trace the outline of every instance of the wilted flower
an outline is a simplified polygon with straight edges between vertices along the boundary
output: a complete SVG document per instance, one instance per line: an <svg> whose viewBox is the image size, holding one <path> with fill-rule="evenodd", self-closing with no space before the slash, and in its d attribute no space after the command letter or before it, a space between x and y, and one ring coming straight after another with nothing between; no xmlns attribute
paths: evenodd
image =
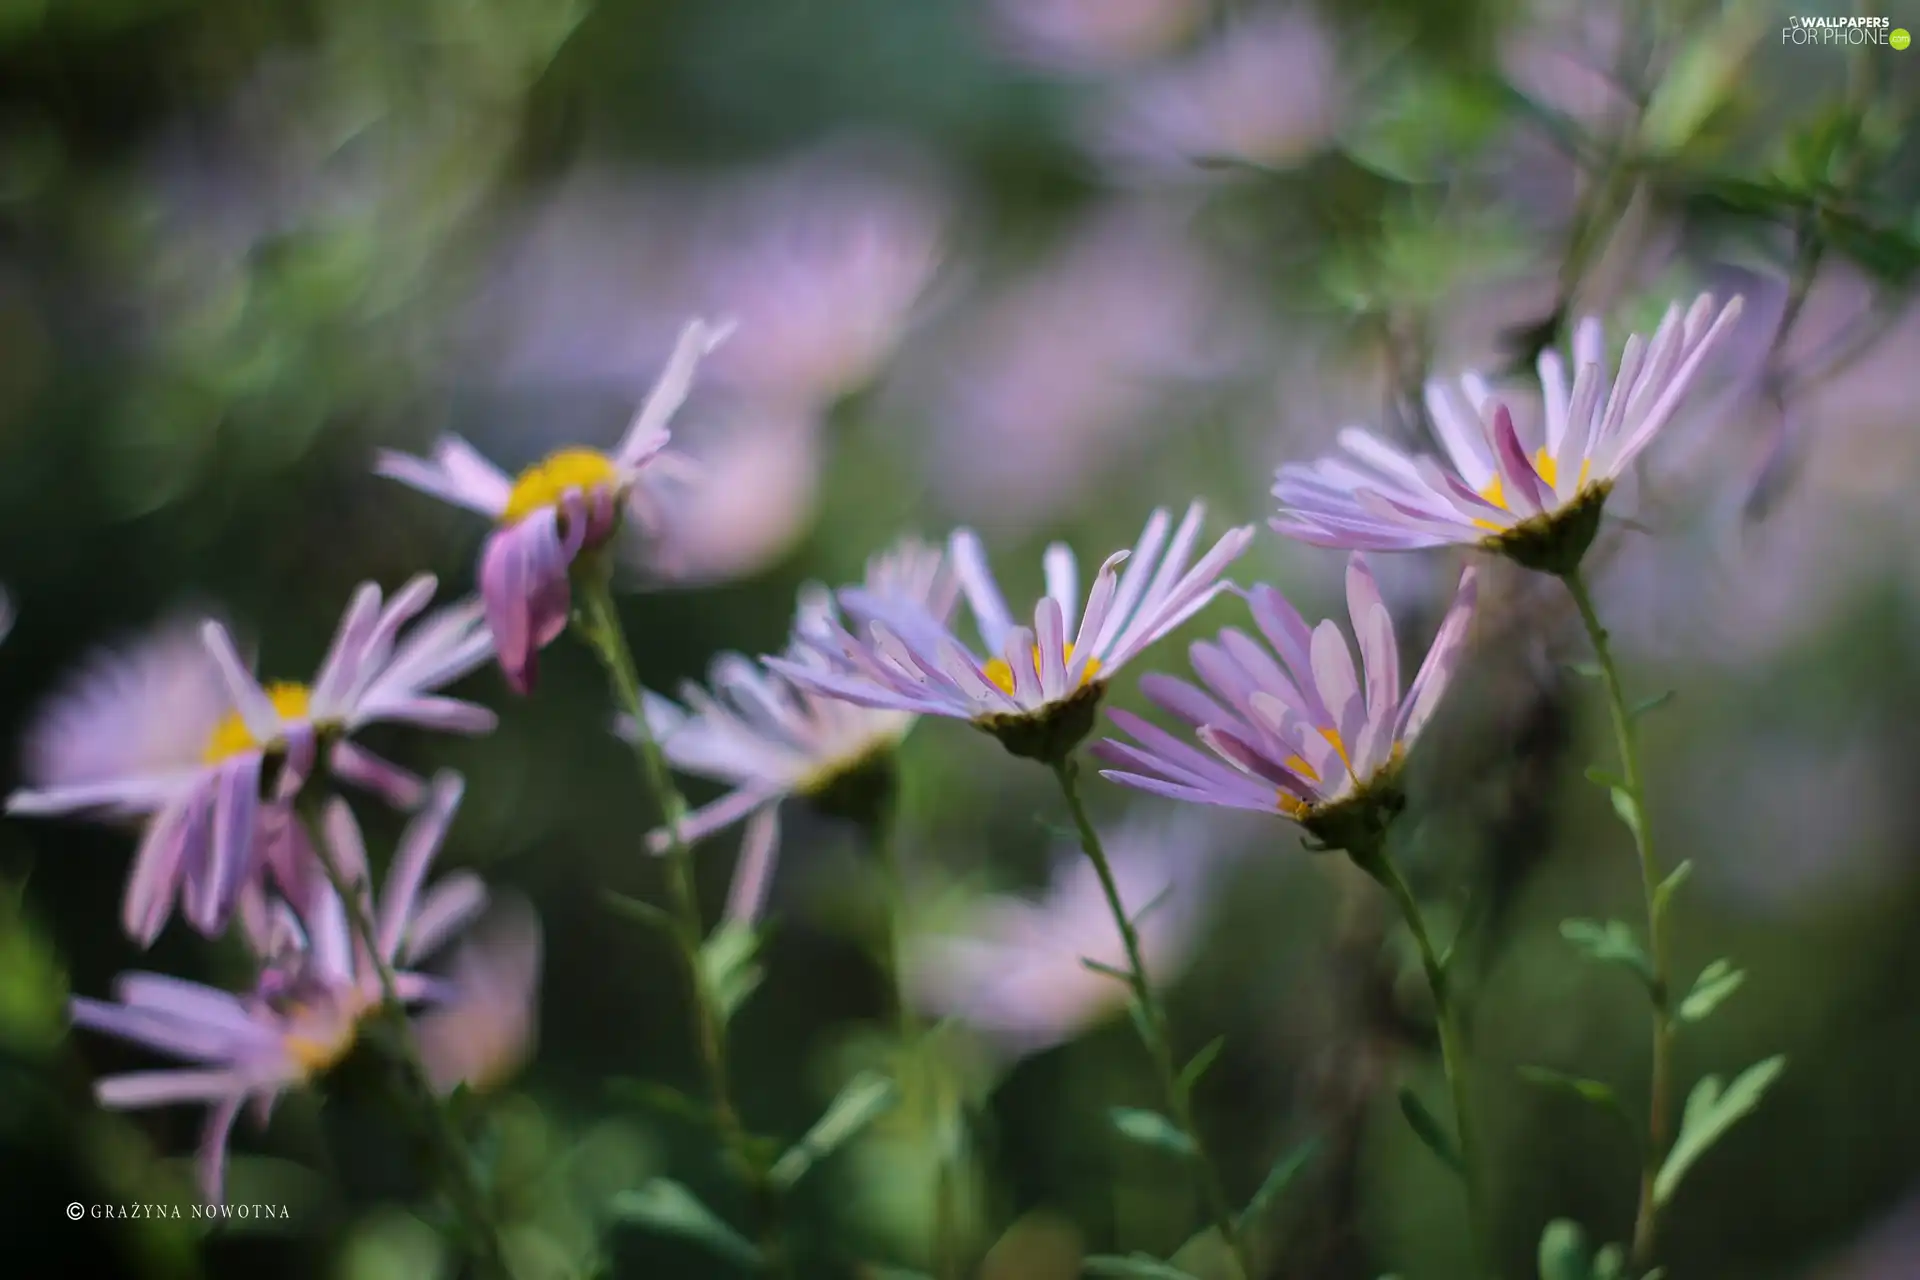
<svg viewBox="0 0 1920 1280"><path fill-rule="evenodd" d="M52 704L29 734L26 770L33 785L8 797L7 811L19 814L95 813L110 819L149 818L125 891L122 923L133 940L148 946L164 926L178 897L192 926L211 937L224 929L239 895L264 865L286 877L294 836L288 806L319 760L337 778L371 789L402 808L419 803L420 781L353 742L352 735L370 723L395 722L460 733L487 733L496 721L487 708L433 694L486 661L492 649L475 603L442 609L402 639L400 630L431 601L436 580L422 574L384 603L377 583L359 587L313 684L275 682L262 686L241 661L224 626L208 619L194 635L175 625L128 652L99 656Z"/></svg>
<svg viewBox="0 0 1920 1280"><path fill-rule="evenodd" d="M570 601L570 570L577 556L605 546L619 529L623 512L644 528L653 526L655 509L651 481L685 474L684 462L668 450L670 418L687 397L698 361L724 340L731 328L696 321L685 327L660 377L617 447L610 454L583 447L562 448L511 479L456 436L443 436L430 460L382 450L377 472L494 519L500 527L488 538L479 569L479 587L503 672L516 691L528 692L534 679L536 651L557 637L566 625Z"/></svg>
<svg viewBox="0 0 1920 1280"><path fill-rule="evenodd" d="M1391 619L1368 567L1357 553L1348 561L1348 605L1362 660L1357 670L1346 637L1331 619L1313 629L1273 587L1257 586L1248 593L1253 619L1280 663L1246 633L1227 628L1215 642L1196 642L1190 650L1194 670L1208 690L1157 673L1143 678L1142 691L1155 705L1190 726L1211 757L1132 713L1114 710L1111 719L1141 745L1106 739L1093 749L1101 761L1117 767L1102 772L1111 781L1169 798L1289 816L1329 844L1360 854L1400 805L1396 780L1404 755L1437 706L1465 651L1476 593L1475 571L1469 566L1422 666L1403 696L1398 651Z"/></svg>
<svg viewBox="0 0 1920 1280"><path fill-rule="evenodd" d="M1637 334L1630 337L1609 392L1601 328L1591 317L1579 324L1574 343L1576 374L1570 389L1559 353L1543 351L1538 364L1546 408L1543 440L1523 442L1508 409L1477 374L1462 377L1459 392L1436 382L1427 388L1427 407L1448 452L1450 468L1429 456L1412 457L1359 427L1342 430L1339 440L1349 456L1281 467L1273 491L1282 509L1271 525L1280 533L1316 545L1361 549L1405 549L1454 544L1475 545L1507 555L1528 567L1561 574L1577 567L1597 529L1602 509L1616 479L1672 416L1712 348L1740 313L1738 297L1715 313L1711 295L1701 295L1685 315L1671 306L1650 344Z"/></svg>
<svg viewBox="0 0 1920 1280"><path fill-rule="evenodd" d="M1128 963L1120 934L1094 867L1075 846L1056 851L1049 886L1040 900L997 894L973 903L953 928L909 934L903 948L904 982L910 999L930 1014L960 1018L1017 1057L1047 1049L1125 1007L1130 989L1116 978L1092 970L1085 960L1124 972ZM1157 984L1174 981L1190 957L1203 905L1195 898L1211 857L1205 824L1190 811L1169 816L1131 817L1104 843L1120 897L1135 924L1147 972Z"/></svg>
<svg viewBox="0 0 1920 1280"><path fill-rule="evenodd" d="M965 719L996 736L1015 754L1050 762L1061 759L1086 736L1105 685L1126 662L1204 607L1224 586L1219 575L1251 542L1252 525L1230 530L1189 569L1205 509L1195 502L1168 544L1169 514L1155 510L1133 552L1115 552L1101 567L1076 629L1079 571L1071 548L1053 543L1043 556L1047 591L1035 607L1033 627L1016 626L973 531L960 529L951 534L949 555L988 657L976 657L926 605L859 587L841 589L838 601L858 626L858 635L832 620L798 637L824 661L767 658L766 665L806 689L868 707ZM1116 571L1132 555L1124 576Z"/></svg>
<svg viewBox="0 0 1920 1280"><path fill-rule="evenodd" d="M384 997L379 972L353 933L346 906L330 886L322 886L288 936L292 946L270 959L255 990L243 995L153 973L126 973L116 981L114 1004L76 996L71 1005L74 1023L191 1062L188 1066L103 1077L95 1085L103 1106L131 1109L191 1102L210 1107L198 1159L200 1190L209 1202L221 1201L227 1139L241 1106L251 1100L263 1125L281 1092L314 1082L351 1051L364 1018L382 1005ZM438 949L485 904L484 890L470 874L451 876L423 894L421 888L461 796L457 775L436 778L428 805L405 833L377 905L367 900L380 964L395 971L397 994L406 1003L443 999L449 992L444 983L404 969ZM365 849L350 810L337 798L328 808L324 826L332 857L346 879L366 883Z"/></svg>
<svg viewBox="0 0 1920 1280"><path fill-rule="evenodd" d="M645 702L650 728L674 768L729 784L735 789L686 817L679 836L691 844L751 815L763 813L770 824L779 801L791 795L807 796L830 808L855 808L866 797L851 794L873 780L866 777L902 740L917 718L910 710L861 706L798 684L738 654L724 654L713 663L708 690L689 682L682 690L683 707L650 692ZM902 607L921 610L938 625L946 625L958 592L938 550L910 539L868 562L863 590ZM807 641L841 628L835 604L826 589L811 584L801 593L788 660L801 669L831 674L832 668ZM656 853L669 847L664 827L648 837ZM632 723L623 722L620 731L631 737Z"/></svg>

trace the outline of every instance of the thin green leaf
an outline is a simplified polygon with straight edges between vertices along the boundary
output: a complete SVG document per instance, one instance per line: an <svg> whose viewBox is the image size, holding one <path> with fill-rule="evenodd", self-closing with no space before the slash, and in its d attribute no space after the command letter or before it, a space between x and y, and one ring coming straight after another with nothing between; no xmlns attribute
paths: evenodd
<svg viewBox="0 0 1920 1280"><path fill-rule="evenodd" d="M1692 871L1692 862L1682 860L1656 888L1653 900L1653 913L1657 919L1663 917L1678 889L1690 878Z"/></svg>
<svg viewBox="0 0 1920 1280"><path fill-rule="evenodd" d="M781 1190L788 1189L816 1164L845 1144L895 1104L900 1093L894 1081L876 1072L862 1072L848 1082L806 1134L778 1158L768 1173L769 1180Z"/></svg>
<svg viewBox="0 0 1920 1280"><path fill-rule="evenodd" d="M1589 1266L1591 1255L1582 1228L1571 1220L1557 1219L1548 1223L1540 1239L1537 1254L1539 1280L1589 1280Z"/></svg>
<svg viewBox="0 0 1920 1280"><path fill-rule="evenodd" d="M1584 771L1584 775L1588 781L1603 789L1611 791L1624 785L1623 780L1617 776L1597 766L1590 766Z"/></svg>
<svg viewBox="0 0 1920 1280"><path fill-rule="evenodd" d="M1644 838L1642 816L1639 802L1636 796L1624 786L1614 786L1609 793L1614 810L1638 842Z"/></svg>
<svg viewBox="0 0 1920 1280"><path fill-rule="evenodd" d="M1757 1108L1766 1091L1785 1069L1786 1056L1778 1055L1749 1067L1722 1090L1719 1077L1707 1076L1694 1087L1685 1104L1680 1131L1655 1179L1654 1196L1656 1204L1665 1205L1694 1163L1738 1121Z"/></svg>
<svg viewBox="0 0 1920 1280"><path fill-rule="evenodd" d="M1629 709L1629 717L1636 720L1649 713L1670 704L1677 696L1677 690L1667 690L1654 696L1644 699Z"/></svg>
<svg viewBox="0 0 1920 1280"><path fill-rule="evenodd" d="M1216 1037L1196 1052L1181 1071L1176 1082L1176 1087L1183 1093L1189 1093L1212 1066L1224 1047L1225 1039L1224 1035Z"/></svg>
<svg viewBox="0 0 1920 1280"><path fill-rule="evenodd" d="M762 941L751 925L728 920L717 927L701 946L699 955L702 979L723 1019L729 1020L758 987L764 975L764 969L755 961Z"/></svg>
<svg viewBox="0 0 1920 1280"><path fill-rule="evenodd" d="M666 932L671 932L673 927L671 917L659 907L639 899L608 890L603 892L603 901L617 913L635 921Z"/></svg>
<svg viewBox="0 0 1920 1280"><path fill-rule="evenodd" d="M671 1115L697 1125L706 1126L712 1123L712 1114L709 1108L678 1090L656 1081L627 1077L617 1077L606 1081L606 1090L617 1099L632 1105Z"/></svg>
<svg viewBox="0 0 1920 1280"><path fill-rule="evenodd" d="M1564 668L1572 674L1588 679L1598 681L1604 680L1605 676L1604 670L1597 662L1577 661L1565 663Z"/></svg>
<svg viewBox="0 0 1920 1280"><path fill-rule="evenodd" d="M1603 923L1588 919L1575 918L1561 921L1560 932L1564 938L1591 959L1601 963L1616 964L1628 968L1638 975L1651 991L1654 985L1652 964L1630 928L1621 921L1613 920Z"/></svg>
<svg viewBox="0 0 1920 1280"><path fill-rule="evenodd" d="M1236 1218L1236 1229L1244 1231L1264 1215L1311 1162L1318 1149L1318 1140L1310 1139L1283 1153L1271 1168L1260 1186Z"/></svg>
<svg viewBox="0 0 1920 1280"><path fill-rule="evenodd" d="M686 1187L669 1179L656 1177L637 1188L621 1191L614 1196L610 1209L617 1218L649 1227L663 1234L676 1236L703 1245L716 1254L744 1267L755 1268L761 1266L761 1255L756 1248L706 1206Z"/></svg>
<svg viewBox="0 0 1920 1280"><path fill-rule="evenodd" d="M1452 1136L1411 1089L1403 1086L1398 1095L1400 1109L1417 1137L1446 1166L1458 1175L1465 1177L1464 1166Z"/></svg>
<svg viewBox="0 0 1920 1280"><path fill-rule="evenodd" d="M1082 1262L1083 1274L1094 1276L1132 1277L1138 1280L1198 1280L1193 1275L1147 1254L1137 1252L1126 1256L1112 1255L1090 1255Z"/></svg>
<svg viewBox="0 0 1920 1280"><path fill-rule="evenodd" d="M1175 886L1170 884L1153 897L1148 903L1132 915L1131 922L1136 928L1154 911L1171 899L1174 893Z"/></svg>
<svg viewBox="0 0 1920 1280"><path fill-rule="evenodd" d="M1599 1081L1578 1077L1548 1068L1533 1066L1523 1066L1518 1069L1519 1075L1529 1083L1569 1095L1587 1103L1601 1108L1620 1121L1637 1143L1639 1138L1639 1126L1611 1086Z"/></svg>
<svg viewBox="0 0 1920 1280"><path fill-rule="evenodd" d="M1594 1258L1591 1270L1591 1280L1626 1280L1626 1255L1623 1248L1616 1244L1609 1244L1601 1249Z"/></svg>
<svg viewBox="0 0 1920 1280"><path fill-rule="evenodd" d="M1727 959L1717 959L1706 966L1699 975L1690 991L1680 1004L1678 1012L1682 1020L1691 1023L1701 1022L1743 984L1746 976L1744 971L1734 968Z"/></svg>
<svg viewBox="0 0 1920 1280"><path fill-rule="evenodd" d="M1194 1155L1194 1146L1189 1136L1172 1121L1158 1112L1137 1108L1115 1107L1109 1111L1110 1121L1118 1132L1129 1140L1143 1145L1152 1146L1184 1157Z"/></svg>
<svg viewBox="0 0 1920 1280"><path fill-rule="evenodd" d="M1079 961L1083 967L1099 975L1113 979L1131 987L1132 983L1131 975L1123 970L1083 956Z"/></svg>

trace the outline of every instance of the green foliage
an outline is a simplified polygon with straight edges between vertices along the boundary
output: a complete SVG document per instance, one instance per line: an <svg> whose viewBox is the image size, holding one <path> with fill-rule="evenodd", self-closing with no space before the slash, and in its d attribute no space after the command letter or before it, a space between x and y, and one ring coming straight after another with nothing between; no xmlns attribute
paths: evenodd
<svg viewBox="0 0 1920 1280"><path fill-rule="evenodd" d="M1539 1280L1626 1280L1628 1272L1625 1252L1619 1245L1609 1244L1595 1251L1589 1247L1583 1230L1577 1223L1564 1219L1556 1219L1547 1225L1540 1240L1537 1257Z"/></svg>
<svg viewBox="0 0 1920 1280"><path fill-rule="evenodd" d="M1744 983L1745 971L1733 968L1730 961L1724 958L1713 961L1702 970L1688 994L1680 1003L1678 1011L1680 1019L1692 1023L1701 1022Z"/></svg>
<svg viewBox="0 0 1920 1280"><path fill-rule="evenodd" d="M1624 785L1616 785L1610 789L1610 799L1616 814L1632 833L1637 843L1644 841L1644 819L1638 797Z"/></svg>
<svg viewBox="0 0 1920 1280"><path fill-rule="evenodd" d="M1563 937L1589 958L1597 962L1621 966L1635 973L1651 991L1654 984L1652 963L1631 928L1620 920L1609 920L1604 923L1584 918L1562 920L1560 931Z"/></svg>
<svg viewBox="0 0 1920 1280"><path fill-rule="evenodd" d="M718 1256L745 1268L757 1268L761 1262L760 1252L681 1183L658 1176L637 1187L617 1193L610 1207L615 1218L698 1243Z"/></svg>
<svg viewBox="0 0 1920 1280"><path fill-rule="evenodd" d="M1520 1076L1530 1083L1562 1093L1604 1110L1620 1122L1637 1145L1640 1139L1639 1126L1611 1086L1599 1081L1578 1077L1548 1068L1522 1065L1519 1069Z"/></svg>
<svg viewBox="0 0 1920 1280"><path fill-rule="evenodd" d="M649 927L660 930L671 935L674 927L671 916L664 910L648 902L612 891L602 891L602 898L616 913Z"/></svg>
<svg viewBox="0 0 1920 1280"><path fill-rule="evenodd" d="M1181 1070L1176 1081L1176 1087L1184 1094L1189 1094L1212 1066L1224 1048L1225 1035L1215 1037L1200 1049Z"/></svg>
<svg viewBox="0 0 1920 1280"><path fill-rule="evenodd" d="M849 1081L805 1135L778 1158L769 1171L769 1179L780 1188L789 1188L816 1164L844 1145L897 1103L901 1091L892 1079L874 1072L862 1072Z"/></svg>
<svg viewBox="0 0 1920 1280"><path fill-rule="evenodd" d="M1651 712L1665 707L1671 704L1677 696L1677 690L1666 690L1658 694L1646 698L1629 708L1629 717L1636 720Z"/></svg>
<svg viewBox="0 0 1920 1280"><path fill-rule="evenodd" d="M761 942L760 933L751 926L733 921L726 921L717 926L701 946L699 954L701 979L706 985L721 1016L729 1021L760 984L765 972L757 960Z"/></svg>
<svg viewBox="0 0 1920 1280"><path fill-rule="evenodd" d="M1656 1178L1654 1190L1655 1202L1662 1205L1669 1201L1683 1178L1696 1162L1737 1122L1755 1109L1770 1086L1783 1071L1787 1060L1780 1054L1749 1067L1723 1089L1718 1076L1704 1077L1694 1088L1686 1100L1679 1133Z"/></svg>
<svg viewBox="0 0 1920 1280"><path fill-rule="evenodd" d="M1112 1255L1092 1255L1083 1260L1083 1273L1090 1276L1131 1277L1135 1280L1198 1280L1189 1273L1144 1253L1137 1252L1126 1256Z"/></svg>
<svg viewBox="0 0 1920 1280"><path fill-rule="evenodd" d="M1457 1175L1465 1176L1465 1169L1454 1138L1411 1088L1402 1086L1398 1094L1400 1110L1416 1136L1438 1159Z"/></svg>
<svg viewBox="0 0 1920 1280"><path fill-rule="evenodd" d="M1243 1231L1259 1221L1276 1204L1292 1184L1311 1163L1318 1150L1318 1141L1310 1139L1286 1151L1276 1160L1259 1187L1236 1218L1236 1227Z"/></svg>
<svg viewBox="0 0 1920 1280"><path fill-rule="evenodd" d="M1683 859L1656 887L1652 902L1653 912L1656 918L1662 918L1670 907L1673 897L1692 875L1692 863Z"/></svg>
<svg viewBox="0 0 1920 1280"><path fill-rule="evenodd" d="M1184 1157L1191 1157L1195 1152L1192 1139L1170 1119L1156 1111L1136 1108L1116 1107L1109 1111L1110 1120L1116 1130L1129 1141L1157 1148Z"/></svg>

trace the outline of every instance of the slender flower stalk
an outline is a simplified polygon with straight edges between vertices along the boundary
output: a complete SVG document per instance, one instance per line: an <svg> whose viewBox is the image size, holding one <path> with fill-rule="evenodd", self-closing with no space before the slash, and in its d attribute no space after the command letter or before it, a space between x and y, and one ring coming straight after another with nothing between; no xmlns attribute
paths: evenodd
<svg viewBox="0 0 1920 1280"><path fill-rule="evenodd" d="M1387 891L1417 944L1434 1005L1444 1072L1449 1086L1468 1208L1470 1237L1476 1262L1483 1274L1491 1274L1489 1258L1490 1234L1471 1097L1467 1066L1466 1039L1444 960L1434 946L1416 897L1386 850L1384 838L1367 847L1347 849L1350 858Z"/></svg>
<svg viewBox="0 0 1920 1280"><path fill-rule="evenodd" d="M1078 831L1083 851L1093 866L1123 942L1129 983L1140 1014L1136 1021L1156 1069L1172 1119L1188 1140L1205 1209L1234 1262L1235 1274L1245 1280L1255 1276L1231 1208L1193 1117L1189 1089L1181 1083L1173 1056L1165 1013L1154 993L1142 953L1139 936L1121 898L1119 887L1099 836L1089 818L1078 791L1078 761L1069 756L1051 765Z"/></svg>
<svg viewBox="0 0 1920 1280"><path fill-rule="evenodd" d="M373 970L381 999L378 1014L387 1022L389 1034L382 1039L402 1073L407 1095L405 1105L420 1115L466 1237L465 1243L483 1280L512 1280L487 1195L475 1175L472 1154L433 1086L433 1074L423 1059L406 1014L390 953L369 910L367 888L344 862L340 850L358 848L359 834L344 803L336 800L328 806L313 833L312 846L328 883L344 909L354 945Z"/></svg>
<svg viewBox="0 0 1920 1280"><path fill-rule="evenodd" d="M694 1008L694 1030L715 1121L723 1145L749 1183L761 1225L761 1246L769 1269L785 1272L784 1251L779 1238L777 1194L733 1103L728 1073L726 1020L702 971L701 957L704 929L695 889L691 852L681 833L689 807L672 778L666 758L646 715L642 687L604 575L583 574L575 586L580 608L573 619L576 631L605 668L618 708L625 717L642 775L662 811L668 884L673 903L671 933L686 966Z"/></svg>
<svg viewBox="0 0 1920 1280"><path fill-rule="evenodd" d="M1637 851L1646 910L1652 979L1652 1055L1648 1133L1633 1234L1632 1254L1636 1267L1644 1267L1651 1258L1656 1230L1655 1183L1668 1141L1674 1031L1671 1003L1670 960L1666 934L1661 870L1652 847L1634 715L1626 703L1624 689L1605 628L1601 623L1584 577L1577 567L1562 578L1580 614L1596 656L1607 691L1609 711L1623 770L1618 790L1624 791L1632 807L1631 830Z"/></svg>

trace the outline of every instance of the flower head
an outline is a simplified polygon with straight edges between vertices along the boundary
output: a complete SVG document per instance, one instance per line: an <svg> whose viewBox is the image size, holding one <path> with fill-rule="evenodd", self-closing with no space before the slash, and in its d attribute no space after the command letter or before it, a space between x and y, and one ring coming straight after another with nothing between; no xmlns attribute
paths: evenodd
<svg viewBox="0 0 1920 1280"><path fill-rule="evenodd" d="M498 526L485 545L479 571L480 590L504 675L518 692L532 688L537 650L555 639L566 625L570 600L570 572L577 557L607 545L628 515L645 531L657 522L657 501L650 487L659 480L685 477L686 461L668 450L670 420L688 395L698 361L726 338L731 328L695 321L684 328L665 368L620 442L610 454L586 447L559 448L515 477L508 477L457 436L442 437L430 460L382 450L376 469L381 474L491 518Z"/></svg>
<svg viewBox="0 0 1920 1280"><path fill-rule="evenodd" d="M925 605L865 588L843 588L838 601L857 627L852 631L831 618L799 637L819 660L767 659L767 665L804 688L867 707L964 719L993 734L1014 754L1051 762L1062 758L1085 737L1106 683L1126 662L1204 607L1224 586L1219 576L1252 540L1252 526L1231 530L1189 568L1204 513L1195 502L1168 543L1168 513L1155 511L1132 552L1116 552L1102 565L1078 622L1078 570L1072 549L1056 543L1043 556L1047 591L1034 608L1032 628L1015 624L974 532L962 528L951 535L949 554L982 642L985 658L972 653Z"/></svg>
<svg viewBox="0 0 1920 1280"><path fill-rule="evenodd" d="M210 1203L222 1200L226 1143L241 1107L251 1100L263 1125L280 1093L314 1082L353 1050L363 1018L380 1006L384 993L373 959L353 936L345 903L325 884L313 893L303 914L278 901L265 909L278 925L269 935L276 941L254 988L243 995L154 973L127 973L116 981L114 1003L76 997L70 1005L74 1024L144 1046L192 1065L102 1077L95 1088L103 1106L132 1109L181 1103L204 1103L209 1109L198 1161L201 1192ZM474 917L485 902L485 890L470 873L447 877L423 894L424 879L461 796L459 778L444 774L433 782L429 803L405 834L377 905L368 900L380 964L394 971L398 996L406 1003L444 1001L451 989L437 980L405 968L434 952ZM333 801L324 824L332 856L347 878L365 882L366 859L358 828L343 801Z"/></svg>
<svg viewBox="0 0 1920 1280"><path fill-rule="evenodd" d="M688 816L681 826L681 840L696 842L752 814L771 814L783 798L800 794L828 808L854 808L872 773L911 729L917 717L908 710L862 706L820 693L738 654L725 654L713 662L708 689L690 683L682 689L683 706L651 693L645 700L649 726L673 767L731 785L732 791ZM957 588L937 549L909 539L867 563L863 590L917 609L944 625L957 599ZM840 625L836 605L824 588L811 584L801 592L788 660L802 669L829 672L826 662L806 641ZM649 836L654 851L664 851L670 841L664 827ZM621 733L632 736L632 723L622 723Z"/></svg>
<svg viewBox="0 0 1920 1280"><path fill-rule="evenodd" d="M191 925L211 937L224 929L241 892L263 869L291 876L304 846L288 807L318 763L339 779L373 790L404 809L420 802L422 783L354 742L352 735L373 722L396 722L461 733L489 732L496 720L487 708L433 694L486 661L492 651L476 603L444 608L401 636L434 595L435 579L422 574L386 601L377 583L362 584L313 683L259 683L240 658L225 627L209 619L190 629L173 623L127 652L99 656L55 699L29 734L27 768L31 785L8 796L7 812L23 814L88 813L112 819L147 819L123 900L123 925L135 941L149 946L180 900Z"/></svg>
<svg viewBox="0 0 1920 1280"><path fill-rule="evenodd" d="M1085 961L1123 970L1127 964L1123 943L1094 868L1075 845L1056 850L1049 886L1038 900L1007 894L992 895L970 904L953 927L911 933L904 946L904 979L910 999L930 1014L960 1018L1016 1057L1046 1050L1126 1006L1129 991L1119 980L1091 969ZM1156 983L1174 980L1190 956L1201 913L1196 894L1209 861L1206 825L1189 812L1167 817L1130 817L1105 844L1121 900L1135 920L1146 968Z"/></svg>
<svg viewBox="0 0 1920 1280"><path fill-rule="evenodd" d="M1346 454L1280 468L1273 491L1281 509L1271 525L1280 533L1317 545L1358 549L1407 549L1453 544L1476 545L1505 554L1528 567L1561 574L1577 567L1597 529L1603 505L1618 476L1669 420L1713 348L1740 313L1737 297L1716 312L1711 295L1701 295L1683 316L1676 303L1668 312L1650 343L1636 333L1627 342L1617 377L1608 381L1601 325L1590 317L1577 327L1574 344L1575 375L1570 388L1560 354L1548 349L1538 360L1546 418L1540 438L1523 440L1508 409L1477 374L1463 377L1458 390L1436 383L1427 388L1427 408L1449 456L1446 462L1405 453L1360 428L1347 428L1338 439Z"/></svg>
<svg viewBox="0 0 1920 1280"><path fill-rule="evenodd" d="M1153 704L1193 728L1204 752L1132 713L1115 709L1110 718L1140 745L1107 739L1094 748L1113 782L1170 798L1289 816L1330 845L1349 849L1372 839L1399 808L1397 777L1405 753L1431 717L1465 650L1477 590L1475 571L1469 566L1422 666L1403 695L1394 626L1363 558L1353 555L1346 578L1350 613L1362 660L1357 669L1345 636L1331 619L1312 629L1276 589L1261 585L1248 592L1253 619L1273 653L1240 630L1224 630L1216 642L1196 642L1191 650L1192 665L1206 690L1168 676L1149 675L1141 688Z"/></svg>

